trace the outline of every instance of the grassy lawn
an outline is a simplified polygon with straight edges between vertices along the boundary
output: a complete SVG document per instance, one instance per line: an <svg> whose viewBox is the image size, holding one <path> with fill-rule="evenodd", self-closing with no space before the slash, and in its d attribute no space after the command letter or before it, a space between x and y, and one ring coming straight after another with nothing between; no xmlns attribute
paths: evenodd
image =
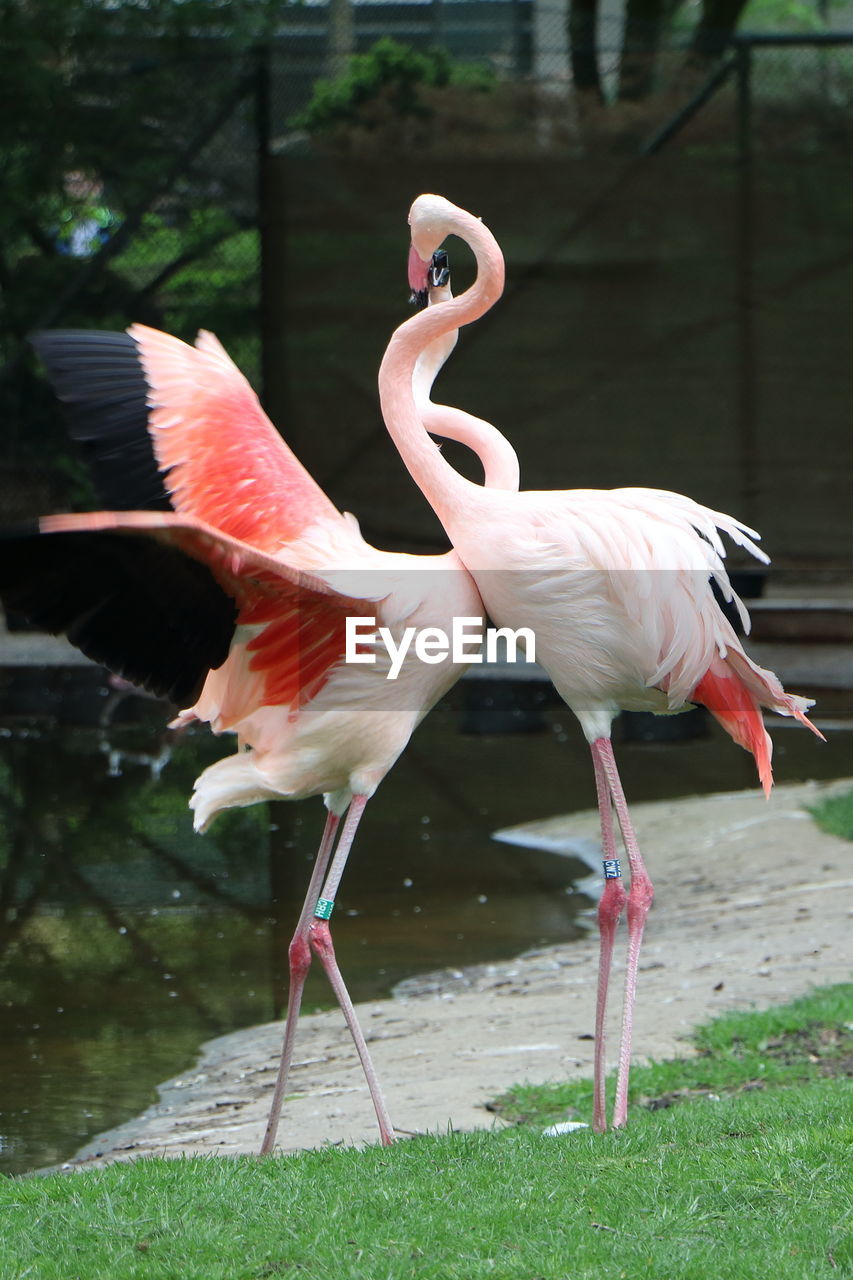
<svg viewBox="0 0 853 1280"><path fill-rule="evenodd" d="M808 810L820 826L829 833L853 841L853 791L849 791L842 794L827 797Z"/></svg>
<svg viewBox="0 0 853 1280"><path fill-rule="evenodd" d="M495 1104L505 1117L523 1112L536 1120L497 1131L418 1138L389 1150L334 1148L274 1159L146 1161L76 1174L9 1180L0 1187L0 1274L3 1280L148 1277L166 1280L243 1280L302 1275L324 1280L481 1280L574 1280L649 1277L664 1280L841 1278L852 1274L850 1144L853 1115L849 1083L851 987L832 988L779 1010L721 1018L700 1034L700 1058L638 1071L630 1129L597 1137L586 1129L558 1139L542 1136L540 1120L586 1109L587 1084L570 1094L520 1089Z"/></svg>
<svg viewBox="0 0 853 1280"><path fill-rule="evenodd" d="M712 1102L721 1097L761 1091L780 1086L796 1086L850 1073L853 1068L853 983L821 989L791 1003L756 1012L740 1012L725 1014L697 1030L694 1040L700 1055L694 1058L674 1059L631 1069L631 1102L654 1111L665 1109L678 1102L705 1099ZM574 1118L592 1122L592 1080L579 1080L560 1084L518 1086L494 1102L494 1112L513 1122L547 1126L554 1122Z"/></svg>

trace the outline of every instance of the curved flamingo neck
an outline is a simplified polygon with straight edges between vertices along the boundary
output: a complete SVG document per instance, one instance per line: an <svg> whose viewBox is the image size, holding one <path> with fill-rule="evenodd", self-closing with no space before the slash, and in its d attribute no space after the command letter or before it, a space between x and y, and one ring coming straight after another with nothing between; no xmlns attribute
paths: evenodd
<svg viewBox="0 0 853 1280"><path fill-rule="evenodd" d="M457 408L431 402L421 407L420 415L423 425L429 433L461 443L476 454L484 470L483 488L516 492L520 483L520 469L517 455L511 444L493 424Z"/></svg>
<svg viewBox="0 0 853 1280"><path fill-rule="evenodd" d="M426 347L454 330L479 318L497 300L503 289L504 272L503 257L493 236L479 220L459 209L448 219L444 234L458 234L473 250L477 264L477 279L465 293L415 315L398 328L392 336L379 370L379 392L385 424L409 471L446 528L456 512L463 511L482 493L482 487L462 477L443 457L422 420L413 387L413 378L418 359ZM508 459L495 448L496 429L483 433L481 428L475 446L488 476L509 477ZM446 430L449 420L445 415L441 434L450 434ZM459 419L457 425L465 432L466 424Z"/></svg>
<svg viewBox="0 0 853 1280"><path fill-rule="evenodd" d="M490 423L458 408L432 402L430 395L436 377L456 346L458 330L453 330L430 344L420 353L413 374L413 392L421 422L430 434L457 441L476 454L484 470L483 487L500 490L517 491L520 483L519 464L515 450L499 430ZM444 305L453 298L450 286L430 290L430 305Z"/></svg>

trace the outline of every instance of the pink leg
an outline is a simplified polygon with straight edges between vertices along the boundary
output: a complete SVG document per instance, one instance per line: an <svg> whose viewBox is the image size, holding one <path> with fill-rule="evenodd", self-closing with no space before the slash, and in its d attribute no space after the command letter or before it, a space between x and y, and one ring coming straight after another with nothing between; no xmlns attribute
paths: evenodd
<svg viewBox="0 0 853 1280"><path fill-rule="evenodd" d="M626 900L626 893L618 870L610 793L605 772L593 744L592 751L602 832L602 846L607 874L598 909L600 944L595 1029L594 1064L594 1095L593 1130L603 1133L606 1129L606 1008L616 928Z"/></svg>
<svg viewBox="0 0 853 1280"><path fill-rule="evenodd" d="M284 1036L278 1072L268 1120L260 1154L267 1155L273 1150L291 1062L296 1029L305 983L311 962L309 932L321 886L326 873L336 832L340 821L340 817L329 812L305 900L289 950L289 992Z"/></svg>
<svg viewBox="0 0 853 1280"><path fill-rule="evenodd" d="M598 756L616 812L631 870L631 882L627 899L628 949L626 962L623 1012L616 1095L613 1118L613 1127L622 1127L627 1121L627 1099L638 963L646 918L653 899L654 891L638 846L618 772L610 739L601 738L592 744L593 754Z"/></svg>
<svg viewBox="0 0 853 1280"><path fill-rule="evenodd" d="M343 1013L359 1056L375 1110L383 1145L389 1145L395 1141L393 1127L365 1038L337 963L328 922L334 904L334 900L358 824L367 801L365 796L355 796L350 806L337 850L323 888L309 932L310 947L322 963Z"/></svg>
<svg viewBox="0 0 853 1280"><path fill-rule="evenodd" d="M312 923L310 938L311 947L322 963L343 1013L359 1055L375 1110L383 1145L391 1145L395 1140L393 1127L370 1053L351 1000L338 967L328 923L319 920Z"/></svg>

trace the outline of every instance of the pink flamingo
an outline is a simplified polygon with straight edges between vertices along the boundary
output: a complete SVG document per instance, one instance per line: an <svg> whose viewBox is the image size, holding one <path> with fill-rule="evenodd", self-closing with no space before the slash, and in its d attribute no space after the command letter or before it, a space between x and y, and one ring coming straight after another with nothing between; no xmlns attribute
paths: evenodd
<svg viewBox="0 0 853 1280"><path fill-rule="evenodd" d="M620 709L670 714L692 703L703 703L738 743L753 753L765 793L772 786L771 741L762 723L761 706L799 720L821 736L804 714L811 702L785 692L776 676L752 663L714 598L712 579L749 625L746 611L731 589L724 567L720 530L762 562L768 559L751 540L758 536L740 522L672 492L644 489L497 492L467 481L449 465L427 433L411 393L411 373L419 352L446 331L472 322L494 303L503 288L503 261L497 242L481 221L438 195L423 195L411 207L410 283L419 288L434 252L450 233L461 237L476 254L477 280L466 293L409 319L395 331L381 365L379 384L385 422L407 467L439 517L453 545L476 582L489 616L499 626L534 629L537 658L578 720L591 748L601 822L605 883L599 908L600 948L594 1075L594 1129L606 1129L605 1066L605 1013L616 923L626 908L628 943L621 1039L613 1125L625 1125L638 959L653 887L637 845L611 745L611 723ZM630 870L630 889L623 888L612 814L615 809Z"/></svg>
<svg viewBox="0 0 853 1280"><path fill-rule="evenodd" d="M220 811L270 798L298 799L322 793L329 813L289 955L290 989L279 1071L261 1153L273 1150L303 991L313 952L320 958L359 1052L384 1144L394 1140L392 1123L358 1019L336 961L328 919L364 807L426 713L462 674L467 662L404 660L396 680L388 680L388 654L377 645L374 664L343 661L346 617L369 614L399 642L404 627L437 627L450 634L454 618L483 619L479 594L455 553L419 557L378 551L361 537L355 519L337 510L273 429L250 387L212 333L200 333L195 348L156 330L134 324L126 336L72 332L41 335L36 343L72 413L73 430L109 469L117 435L133 446L139 394L148 397L143 422L175 510L102 512L42 517L37 535L23 538L0 570L0 591L7 602L137 683L172 697L197 687L199 670L205 678L194 705L177 716L176 727L197 719L238 735L239 751L208 767L196 781L191 802L196 830L205 831ZM518 463L512 447L487 422L428 401L431 382L455 343L456 333L447 331L412 364L412 397L427 424L478 452L488 485L518 486ZM137 449L136 470L128 482L137 498L150 496L144 454ZM445 268L433 269L432 301L451 297Z"/></svg>

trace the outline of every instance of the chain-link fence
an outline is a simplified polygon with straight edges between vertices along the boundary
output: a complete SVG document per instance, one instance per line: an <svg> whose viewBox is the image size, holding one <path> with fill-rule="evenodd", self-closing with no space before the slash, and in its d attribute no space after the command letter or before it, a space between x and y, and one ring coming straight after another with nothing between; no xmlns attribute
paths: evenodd
<svg viewBox="0 0 853 1280"><path fill-rule="evenodd" d="M651 32L642 40L644 92L636 93L637 49L626 50L623 18L605 9L589 48L570 47L568 13L556 0L430 0L426 3L287 6L274 40L238 54L209 39L165 58L157 42L116 43L69 79L65 110L89 113L99 124L87 163L65 170L61 185L6 250L3 279L0 494L4 518L86 500L24 337L34 328L59 325L122 327L136 319L191 338L198 327L212 328L265 397L292 444L340 504L355 509L375 535L415 545L438 536L427 516L400 521L400 468L383 441L374 373L390 330L402 317L405 210L418 189L437 189L482 214L500 237L510 268L506 299L465 341L447 374L446 397L497 420L520 447L526 484L669 484L770 526L776 551L792 562L833 561L840 542L832 517L851 481L839 434L850 397L844 341L850 285L850 99L853 94L853 41L740 40L716 62L697 64L686 35ZM348 67L347 51L366 53L388 36L419 51L443 46L454 66L471 61L492 79L419 87L405 113L388 91L359 106L334 131L313 133L302 117L321 75ZM795 500L806 505L802 548L786 537L784 514ZM600 79L594 94L576 88L582 52ZM457 289L466 281L462 258L455 265ZM635 87L622 93L631 57Z"/></svg>
<svg viewBox="0 0 853 1280"><path fill-rule="evenodd" d="M0 444L0 503L5 518L85 499L83 472L67 452L54 405L36 368L26 335L46 327L124 328L132 319L191 336L200 325L215 325L251 373L258 368L258 280L256 94L255 61L206 47L182 58L161 53L156 44L117 42L101 44L97 56L54 73L55 104L35 94L19 108L21 133L28 145L19 162L9 147L3 281L4 306L0 323L0 408L4 427ZM60 148L74 155L73 163L51 154Z"/></svg>

